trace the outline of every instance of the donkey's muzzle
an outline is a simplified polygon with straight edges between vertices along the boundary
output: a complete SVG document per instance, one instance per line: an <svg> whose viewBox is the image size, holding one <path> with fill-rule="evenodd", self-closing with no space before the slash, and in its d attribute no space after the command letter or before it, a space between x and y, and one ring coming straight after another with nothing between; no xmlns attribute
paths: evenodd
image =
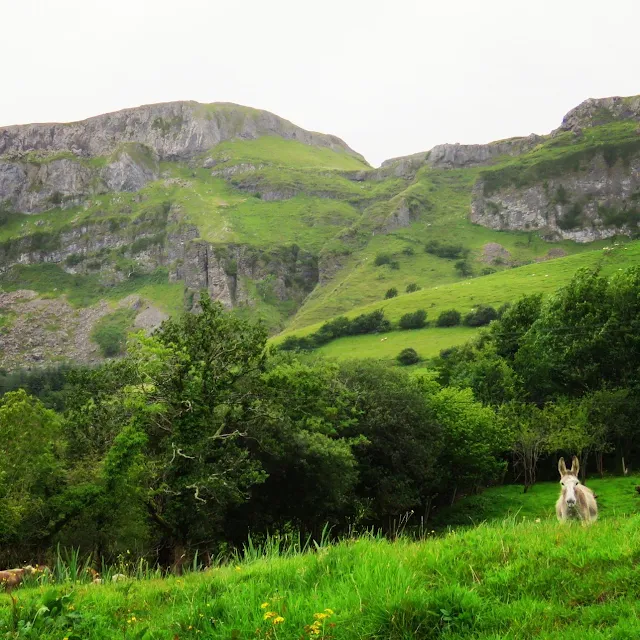
<svg viewBox="0 0 640 640"><path fill-rule="evenodd" d="M567 499L567 505L570 506L574 506L576 503L576 499L574 498L571 498Z"/></svg>

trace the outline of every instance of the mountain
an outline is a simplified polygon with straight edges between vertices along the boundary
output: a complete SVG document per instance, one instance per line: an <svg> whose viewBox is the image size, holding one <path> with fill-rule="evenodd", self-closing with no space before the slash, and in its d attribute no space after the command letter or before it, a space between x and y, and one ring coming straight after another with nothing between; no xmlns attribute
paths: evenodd
<svg viewBox="0 0 640 640"><path fill-rule="evenodd" d="M271 113L225 103L174 102L129 109L74 123L11 126L0 130L0 365L8 368L70 360L93 362L118 353L129 328L152 328L169 314L194 306L203 287L230 309L263 318L273 332L303 327L382 299L389 288L403 292L410 283L425 290L542 260L603 247L602 239L636 234L640 220L640 97L587 100L566 115L557 131L481 145L438 145L429 151L387 161L375 169L338 137L307 131Z"/></svg>

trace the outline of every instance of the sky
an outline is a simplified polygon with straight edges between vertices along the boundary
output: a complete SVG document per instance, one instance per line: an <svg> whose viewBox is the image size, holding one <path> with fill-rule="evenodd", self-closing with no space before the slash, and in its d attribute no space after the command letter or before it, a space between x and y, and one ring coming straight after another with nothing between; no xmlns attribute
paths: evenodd
<svg viewBox="0 0 640 640"><path fill-rule="evenodd" d="M269 110L305 128L338 135L376 167L387 158L424 151L440 143L483 143L512 136L549 132L560 124L563 114L588 97L640 94L639 0L150 0L0 0L0 13L4 27L0 47L3 62L0 77L0 125L76 120L127 107L174 100L227 101Z"/></svg>

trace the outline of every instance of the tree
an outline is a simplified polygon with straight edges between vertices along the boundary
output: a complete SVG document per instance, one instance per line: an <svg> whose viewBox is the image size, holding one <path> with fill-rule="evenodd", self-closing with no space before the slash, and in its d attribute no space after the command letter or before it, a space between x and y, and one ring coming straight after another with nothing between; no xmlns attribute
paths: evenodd
<svg viewBox="0 0 640 640"><path fill-rule="evenodd" d="M408 284L405 290L408 293L416 292L416 291L420 290L420 288L417 283L411 283L409 284Z"/></svg>
<svg viewBox="0 0 640 640"><path fill-rule="evenodd" d="M452 309L440 313L436 322L437 326L442 327L450 327L459 325L461 321L461 314L456 310Z"/></svg>
<svg viewBox="0 0 640 640"><path fill-rule="evenodd" d="M60 439L62 422L54 411L45 408L39 400L29 396L23 389L5 394L0 401L0 550L0 562L16 561L15 556L20 550L48 539L58 514L55 508L54 499L64 488L64 469Z"/></svg>
<svg viewBox="0 0 640 640"><path fill-rule="evenodd" d="M385 294L385 299L390 299L398 296L398 292L397 288L393 287L389 289L388 289L386 293Z"/></svg>
<svg viewBox="0 0 640 640"><path fill-rule="evenodd" d="M420 357L416 351L412 348L404 348L399 354L396 359L402 365L407 366L415 364L420 361Z"/></svg>
<svg viewBox="0 0 640 640"><path fill-rule="evenodd" d="M536 480L538 462L541 456L548 451L549 439L549 433L548 424L542 411L534 405L515 402L506 403L501 409L500 416L504 422L505 428L510 429L515 472L524 476L524 492L534 485Z"/></svg>
<svg viewBox="0 0 640 640"><path fill-rule="evenodd" d="M347 429L345 435L366 438L366 442L354 445L354 452L358 462L359 478L355 496L366 509L369 519L379 522L385 518L392 518L412 510L425 510L438 487L438 457L441 451L442 429L430 410L426 395L420 382L401 370L389 368L378 363L352 362L341 366L340 379L354 395L355 402L353 408L357 423Z"/></svg>
<svg viewBox="0 0 640 640"><path fill-rule="evenodd" d="M459 275L463 277L467 277L473 275L473 270L472 266L466 258L461 260L456 261L454 267L459 274Z"/></svg>
<svg viewBox="0 0 640 640"><path fill-rule="evenodd" d="M475 400L470 389L457 389L449 387L432 391L427 398L436 419L442 427L444 439L440 463L442 467L442 491L452 494L452 503L459 491L476 491L481 487L501 479L506 469L506 463L501 457L510 447L509 431L502 421L497 420L493 410L483 406Z"/></svg>
<svg viewBox="0 0 640 640"><path fill-rule="evenodd" d="M414 312L405 314L400 318L399 325L400 329L416 329L423 328L426 324L427 315L426 310L420 309Z"/></svg>
<svg viewBox="0 0 640 640"><path fill-rule="evenodd" d="M492 306L480 304L478 307L467 314L464 319L464 324L471 327L476 327L488 325L489 323L497 318L497 311Z"/></svg>
<svg viewBox="0 0 640 640"><path fill-rule="evenodd" d="M152 524L159 534L161 548L171 553L171 560L178 570L189 552L201 540L210 540L221 527L228 508L246 499L251 486L264 481L265 476L258 461L251 458L247 444L254 430L260 428L264 404L256 390L265 365L266 330L260 325L252 325L231 314L226 314L219 303L213 303L204 292L200 300L201 312L166 321L153 337L141 337L131 344L125 364L132 373L127 383L99 401L102 406L118 406L124 409L119 416L119 430L111 442L104 459L104 476L107 487L136 487Z"/></svg>

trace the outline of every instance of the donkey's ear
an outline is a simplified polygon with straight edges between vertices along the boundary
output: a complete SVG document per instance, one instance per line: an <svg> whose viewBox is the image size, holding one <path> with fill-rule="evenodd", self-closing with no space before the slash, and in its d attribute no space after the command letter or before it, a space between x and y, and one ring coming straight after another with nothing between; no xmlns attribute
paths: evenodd
<svg viewBox="0 0 640 640"><path fill-rule="evenodd" d="M567 471L564 459L562 456L559 460L558 467L559 473L564 476L567 472Z"/></svg>
<svg viewBox="0 0 640 640"><path fill-rule="evenodd" d="M575 475L578 475L579 469L579 461L577 457L573 455L572 462L571 473Z"/></svg>

